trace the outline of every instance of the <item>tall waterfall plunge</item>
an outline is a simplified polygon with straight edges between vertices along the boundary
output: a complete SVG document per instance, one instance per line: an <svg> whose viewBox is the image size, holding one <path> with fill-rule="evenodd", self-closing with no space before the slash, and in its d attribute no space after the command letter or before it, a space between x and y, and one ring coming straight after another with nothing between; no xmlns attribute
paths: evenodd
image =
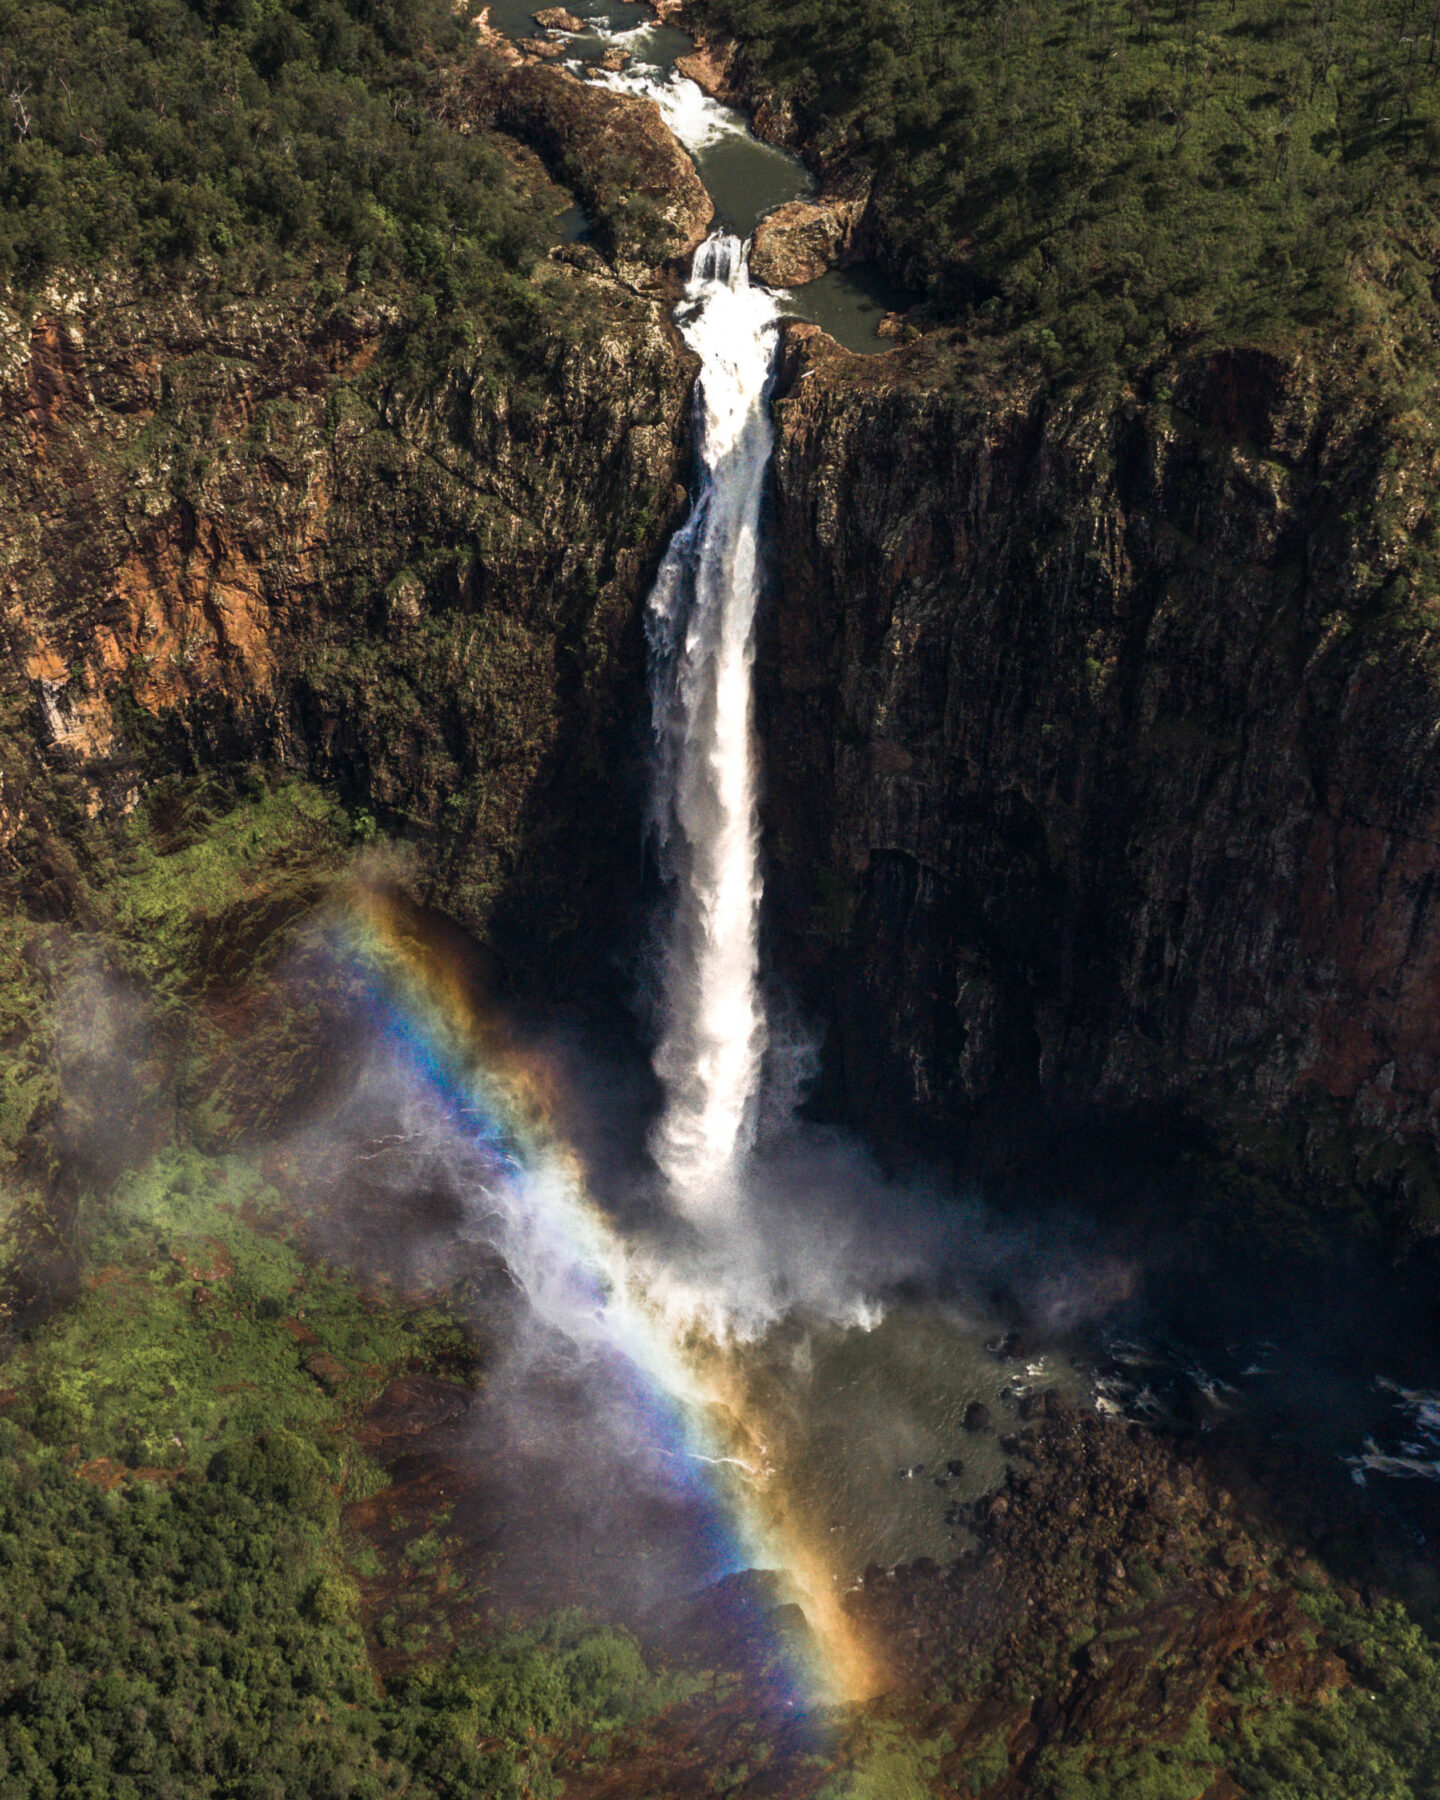
<svg viewBox="0 0 1440 1800"><path fill-rule="evenodd" d="M750 286L742 242L716 234L698 248L677 321L702 365L697 385L698 449L703 469L702 489L686 523L671 540L646 615L656 759L653 822L675 898L664 947L662 1035L654 1063L667 1095L651 1146L678 1204L693 1216L715 1218L735 1193L738 1165L753 1139L767 1024L758 979L758 927L761 886L752 723L753 626L759 585L758 528L764 479L774 443L767 402L779 310L767 291Z"/></svg>

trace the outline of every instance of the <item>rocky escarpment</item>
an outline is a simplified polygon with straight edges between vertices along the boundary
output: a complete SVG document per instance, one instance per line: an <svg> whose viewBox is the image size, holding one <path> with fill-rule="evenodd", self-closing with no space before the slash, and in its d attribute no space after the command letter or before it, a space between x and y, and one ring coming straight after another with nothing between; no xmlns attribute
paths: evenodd
<svg viewBox="0 0 1440 1800"><path fill-rule="evenodd" d="M597 241L628 280L640 281L658 264L687 257L704 237L715 209L693 163L663 121L656 101L582 81L568 71L525 60L499 33L487 29L457 88L465 114L486 128L498 127L539 150L555 177L576 193L593 220Z"/></svg>
<svg viewBox="0 0 1440 1800"><path fill-rule="evenodd" d="M1171 1145L1208 1138L1254 1201L1283 1194L1382 1196L1427 1229L1440 1219L1433 1169L1440 1115L1440 696L1430 555L1436 452L1424 421L1361 399L1343 371L1244 351L1197 359L1156 377L1147 394L1058 395L1043 378L922 343L879 364L845 357L810 327L791 327L777 421L778 580L763 673L774 931L829 1032L829 1098L881 1133L924 1127L933 1143L974 1162L1020 1158L1089 1120L1164 1124Z"/></svg>
<svg viewBox="0 0 1440 1800"><path fill-rule="evenodd" d="M637 296L587 250L543 266L520 315L441 327L424 307L328 283L242 284L233 269L171 285L113 278L54 287L31 315L0 314L0 630L3 634L0 843L9 877L33 913L64 919L86 904L85 841L125 815L154 780L265 761L334 783L352 805L411 836L424 889L558 983L606 976L595 942L612 944L634 906L635 856L620 821L637 815L643 654L637 610L683 495L690 363L669 328L665 299Z"/></svg>

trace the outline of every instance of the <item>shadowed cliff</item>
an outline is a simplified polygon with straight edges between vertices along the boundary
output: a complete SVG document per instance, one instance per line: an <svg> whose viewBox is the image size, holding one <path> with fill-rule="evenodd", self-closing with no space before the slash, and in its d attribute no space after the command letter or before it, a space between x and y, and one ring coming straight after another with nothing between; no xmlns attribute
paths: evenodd
<svg viewBox="0 0 1440 1800"><path fill-rule="evenodd" d="M1439 1042L1430 995L1440 972L1440 836L1430 492L1435 458L1430 428L1326 358L1233 352L1173 362L1142 385L1068 390L980 348L915 348L873 367L839 353L809 327L791 327L778 415L776 599L764 674L777 940L832 1024L830 1100L884 1134L921 1120L933 1145L1002 1166L1095 1119L1161 1126L1179 1149L1199 1128L1260 1208L1276 1197L1380 1200L1422 1231L1438 1216L1433 1167Z"/></svg>

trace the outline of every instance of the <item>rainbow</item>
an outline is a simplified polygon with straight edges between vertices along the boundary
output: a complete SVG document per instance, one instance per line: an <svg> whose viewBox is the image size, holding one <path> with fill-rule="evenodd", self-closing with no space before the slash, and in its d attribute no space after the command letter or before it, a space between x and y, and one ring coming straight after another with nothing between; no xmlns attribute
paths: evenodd
<svg viewBox="0 0 1440 1800"><path fill-rule="evenodd" d="M564 1313L625 1358L644 1385L654 1415L673 1423L683 1455L699 1470L733 1537L736 1566L779 1570L798 1591L810 1632L788 1640L786 1653L797 1694L810 1707L870 1699L886 1686L881 1661L843 1605L839 1582L820 1544L787 1503L783 1480L766 1455L767 1430L743 1379L736 1352L702 1318L663 1299L588 1190L584 1169L558 1122L560 1094L552 1070L534 1053L516 1045L501 1021L484 1006L459 955L442 944L420 914L392 890L368 886L355 890L342 924L348 947L365 969L388 1019L424 1078L453 1099L514 1186L527 1232L527 1283L543 1313L547 1294L563 1303Z"/></svg>

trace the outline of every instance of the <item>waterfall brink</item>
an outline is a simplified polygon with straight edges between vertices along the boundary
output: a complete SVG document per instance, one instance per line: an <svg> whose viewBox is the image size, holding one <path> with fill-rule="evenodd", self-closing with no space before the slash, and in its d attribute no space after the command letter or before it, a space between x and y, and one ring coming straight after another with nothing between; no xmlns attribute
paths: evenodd
<svg viewBox="0 0 1440 1800"><path fill-rule="evenodd" d="M758 976L758 925L761 894L751 688L754 619L759 586L758 531L764 478L774 445L767 397L777 339L778 308L768 292L750 285L742 241L719 233L698 247L677 319L684 338L702 361L696 394L697 444L704 479L692 512L669 546L649 603L647 618L655 763L652 824L675 896L662 958L662 1034L654 1062L667 1096L651 1145L678 1205L696 1218L715 1220L733 1208L741 1163L753 1140L767 1029Z"/></svg>

